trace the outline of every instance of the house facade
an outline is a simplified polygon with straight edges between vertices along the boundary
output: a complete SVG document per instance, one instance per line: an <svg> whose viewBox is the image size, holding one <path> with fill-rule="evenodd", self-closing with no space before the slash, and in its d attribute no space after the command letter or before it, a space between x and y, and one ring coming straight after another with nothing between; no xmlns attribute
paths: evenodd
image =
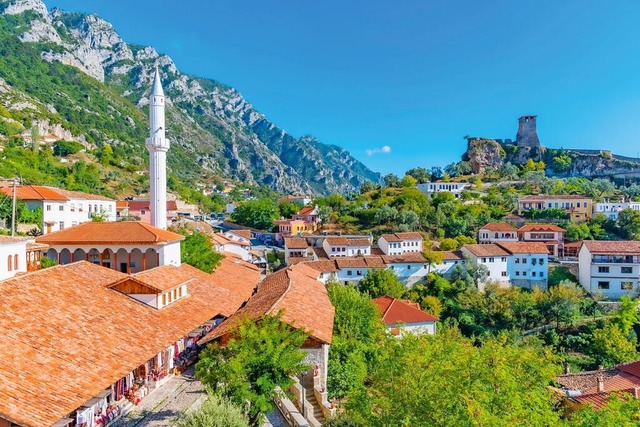
<svg viewBox="0 0 640 427"><path fill-rule="evenodd" d="M620 212L625 209L630 209L636 211L640 211L640 202L604 202L602 203L594 203L594 209L593 214L603 214L609 219L617 219Z"/></svg>
<svg viewBox="0 0 640 427"><path fill-rule="evenodd" d="M117 202L118 219L135 218L142 222L150 224L151 222L151 212L149 200L125 200ZM170 200L166 202L167 222L177 217L177 204L175 200Z"/></svg>
<svg viewBox="0 0 640 427"><path fill-rule="evenodd" d="M329 257L366 256L371 255L371 241L367 238L358 238L336 237L326 237L323 242L322 247Z"/></svg>
<svg viewBox="0 0 640 427"><path fill-rule="evenodd" d="M435 335L436 331L436 325L439 319L431 314L422 311L419 304L407 300L403 300L387 296L383 296L371 300L377 307L381 314L383 323L388 332L393 335L399 337L406 333Z"/></svg>
<svg viewBox="0 0 640 427"><path fill-rule="evenodd" d="M483 244L502 242L518 242L518 229L507 223L489 223L478 230L478 243Z"/></svg>
<svg viewBox="0 0 640 427"><path fill-rule="evenodd" d="M405 253L409 253L422 252L423 248L423 238L421 234L416 232L406 232L404 233L382 234L378 240L378 245L384 254L389 255L401 255Z"/></svg>
<svg viewBox="0 0 640 427"><path fill-rule="evenodd" d="M92 220L94 216L98 215L106 221L116 221L116 201L107 197L82 192L70 191L52 187L29 185L20 185L15 188L16 198L25 202L29 210L33 211L40 208L43 214L42 224L40 225L42 233L46 234L75 226ZM13 196L13 186L0 187L0 192L9 198Z"/></svg>
<svg viewBox="0 0 640 427"><path fill-rule="evenodd" d="M529 195L520 197L518 201L518 214L521 215L525 212L533 210L562 209L567 213L572 222L582 222L590 219L592 214L593 202L591 198L579 195Z"/></svg>
<svg viewBox="0 0 640 427"><path fill-rule="evenodd" d="M417 184L417 188L431 198L435 194L441 192L449 192L453 194L456 198L459 198L461 193L470 185L468 183L456 182L447 182L437 181L435 182L429 182Z"/></svg>
<svg viewBox="0 0 640 427"><path fill-rule="evenodd" d="M549 255L558 257L564 255L564 248L565 230L562 228L553 224L526 224L518 229L519 240L527 242L537 242L544 243L547 247Z"/></svg>
<svg viewBox="0 0 640 427"><path fill-rule="evenodd" d="M578 253L579 273L578 277L581 285L590 294L600 293L611 299L618 299L625 295L634 296L638 295L640 272L640 241L592 241L584 240Z"/></svg>

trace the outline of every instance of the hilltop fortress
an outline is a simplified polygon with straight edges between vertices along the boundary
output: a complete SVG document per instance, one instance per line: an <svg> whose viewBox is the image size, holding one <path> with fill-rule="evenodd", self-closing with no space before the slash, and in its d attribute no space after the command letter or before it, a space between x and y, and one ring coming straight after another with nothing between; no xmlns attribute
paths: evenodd
<svg viewBox="0 0 640 427"><path fill-rule="evenodd" d="M610 150L602 150L567 148L553 149L542 146L537 133L537 115L524 115L518 118L518 129L515 139L494 139L479 137L467 137L467 151L463 154L462 159L469 161L474 173L483 173L489 168L498 168L509 162L515 165L522 165L530 159L537 161L545 161L547 175L564 177L573 176L625 178L635 178L640 177L640 159L613 154ZM570 157L570 166L565 168L559 168L554 159L561 155Z"/></svg>

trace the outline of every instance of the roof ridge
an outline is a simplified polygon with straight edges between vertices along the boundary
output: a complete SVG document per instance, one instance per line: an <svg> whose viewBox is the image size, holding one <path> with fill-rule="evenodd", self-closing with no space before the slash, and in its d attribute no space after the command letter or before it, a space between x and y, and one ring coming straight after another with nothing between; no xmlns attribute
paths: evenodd
<svg viewBox="0 0 640 427"><path fill-rule="evenodd" d="M289 291L291 288L291 280L292 280L289 274L292 271L290 267L283 271L287 278L287 286L285 290L284 291L269 308L266 312L266 314L272 313L272 312L277 305L277 304L281 302L281 301Z"/></svg>

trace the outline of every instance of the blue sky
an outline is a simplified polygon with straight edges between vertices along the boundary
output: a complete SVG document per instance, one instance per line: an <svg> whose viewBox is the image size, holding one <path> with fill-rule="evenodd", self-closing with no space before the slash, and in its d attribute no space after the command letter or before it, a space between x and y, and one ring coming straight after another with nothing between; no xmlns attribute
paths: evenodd
<svg viewBox="0 0 640 427"><path fill-rule="evenodd" d="M298 137L309 133L325 143L343 146L375 171L403 174L410 167L444 165L458 160L466 146L464 135L514 139L520 114L538 114L538 131L542 144L550 147L603 148L634 157L640 152L640 3L636 0L597 1L583 0L554 1L472 0L335 1L183 0L45 0L48 7L97 14L111 22L126 42L149 45L172 57L182 72L213 78L240 90L245 98L277 125Z"/></svg>

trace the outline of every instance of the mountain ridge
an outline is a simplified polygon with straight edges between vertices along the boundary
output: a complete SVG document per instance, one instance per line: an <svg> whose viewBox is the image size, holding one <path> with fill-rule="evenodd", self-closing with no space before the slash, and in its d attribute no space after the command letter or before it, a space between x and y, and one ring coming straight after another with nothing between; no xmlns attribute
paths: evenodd
<svg viewBox="0 0 640 427"><path fill-rule="evenodd" d="M154 67L159 67L168 99L167 120L169 124L169 137L179 149L175 153L182 163L169 160L170 167L176 168L177 175L194 175L197 170L226 177L254 185L264 185L282 193L300 192L322 194L335 192L346 193L356 190L364 181L380 181L380 175L373 172L343 149L332 145L327 145L310 136L293 137L268 120L265 115L256 110L236 89L211 79L182 74L169 56L160 54L152 47L126 43L111 24L96 15L87 15L55 9L49 11L41 0L0 0L0 14L19 18L23 20L11 29L20 40L40 48L42 59L50 63L57 62L75 67L100 82L139 108L145 109ZM139 116L128 114L126 119L131 126L146 127ZM108 143L135 145L136 150L144 146L144 139L133 142L121 141L116 138ZM58 110L56 103L51 101L51 107Z"/></svg>

